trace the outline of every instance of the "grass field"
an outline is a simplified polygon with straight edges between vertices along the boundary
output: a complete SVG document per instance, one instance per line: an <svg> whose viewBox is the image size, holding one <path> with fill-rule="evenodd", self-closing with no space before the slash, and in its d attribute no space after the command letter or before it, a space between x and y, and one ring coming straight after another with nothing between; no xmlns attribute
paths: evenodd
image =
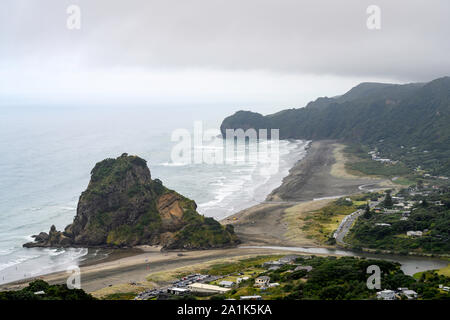
<svg viewBox="0 0 450 320"><path fill-rule="evenodd" d="M439 270L438 269L438 274L448 276L446 277L450 277L450 264L447 265L447 266Z"/></svg>
<svg viewBox="0 0 450 320"><path fill-rule="evenodd" d="M339 225L344 218L346 216L353 212L357 210L357 206L353 204L348 206L344 205L337 204L336 201L317 211L311 212L310 216L305 220L305 225L302 229L310 235L317 239L322 243L326 242L332 235Z"/></svg>

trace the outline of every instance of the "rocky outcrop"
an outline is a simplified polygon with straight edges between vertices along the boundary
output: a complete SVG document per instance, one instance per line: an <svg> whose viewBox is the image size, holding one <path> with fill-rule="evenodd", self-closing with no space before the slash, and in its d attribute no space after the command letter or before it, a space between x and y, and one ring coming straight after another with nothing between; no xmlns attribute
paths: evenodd
<svg viewBox="0 0 450 320"><path fill-rule="evenodd" d="M34 242L26 243L23 247L119 247L141 245L160 245L172 249L186 248L193 249L201 249L236 245L239 241L231 228L222 226L219 222L211 218L206 218L197 213L195 202L165 187L159 179L151 179L150 171L147 166L146 161L136 156L131 156L124 154L116 159L107 159L96 164L91 173L91 179L87 188L80 196L76 215L72 224L68 225L63 231L57 231L53 225L48 233L42 232L34 236Z"/></svg>

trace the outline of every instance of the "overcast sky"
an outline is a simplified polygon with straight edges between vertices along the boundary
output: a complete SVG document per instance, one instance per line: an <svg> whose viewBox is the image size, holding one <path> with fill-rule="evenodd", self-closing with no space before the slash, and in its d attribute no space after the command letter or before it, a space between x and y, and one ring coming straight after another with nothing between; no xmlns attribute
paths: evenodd
<svg viewBox="0 0 450 320"><path fill-rule="evenodd" d="M264 112L284 106L300 107L318 96L331 96L343 93L361 81L410 82L427 81L450 74L450 1L446 0L374 0L308 1L296 0L70 0L2 0L0 4L0 101L1 105L27 103L56 103L60 104L130 102L149 104L194 103L210 103L219 102L236 106L260 106ZM381 10L381 30L368 30L366 23L368 16L366 10L369 5L378 5ZM69 15L66 11L70 4L78 5L81 10L81 30L69 30L66 25Z"/></svg>

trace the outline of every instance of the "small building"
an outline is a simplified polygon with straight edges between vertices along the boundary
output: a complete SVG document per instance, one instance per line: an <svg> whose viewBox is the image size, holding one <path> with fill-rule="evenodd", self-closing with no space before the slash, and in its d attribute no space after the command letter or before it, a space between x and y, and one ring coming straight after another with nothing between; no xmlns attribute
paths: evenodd
<svg viewBox="0 0 450 320"><path fill-rule="evenodd" d="M255 279L255 285L261 287L267 287L270 282L270 277L266 276L261 276Z"/></svg>
<svg viewBox="0 0 450 320"><path fill-rule="evenodd" d="M389 300L394 300L396 299L395 294L396 293L392 290L385 290L377 292L377 297L378 299Z"/></svg>
<svg viewBox="0 0 450 320"><path fill-rule="evenodd" d="M400 211L396 209L386 209L385 207L384 212L386 214L392 214L399 213Z"/></svg>
<svg viewBox="0 0 450 320"><path fill-rule="evenodd" d="M417 299L418 295L414 290L402 290L402 292L401 293L409 300Z"/></svg>
<svg viewBox="0 0 450 320"><path fill-rule="evenodd" d="M250 296L240 296L240 300L262 300L262 297L259 295L254 295Z"/></svg>
<svg viewBox="0 0 450 320"><path fill-rule="evenodd" d="M245 281L249 279L250 278L246 276L244 277L239 277L236 279L236 283L238 284L242 282L243 281Z"/></svg>
<svg viewBox="0 0 450 320"><path fill-rule="evenodd" d="M285 264L293 263L298 257L297 255L288 255L283 257L278 260L280 263Z"/></svg>
<svg viewBox="0 0 450 320"><path fill-rule="evenodd" d="M229 288L225 288L218 286L201 283L194 283L189 285L188 286L188 290L189 288L192 292L207 293L213 294L220 293L225 293L229 291L230 290Z"/></svg>
<svg viewBox="0 0 450 320"><path fill-rule="evenodd" d="M34 292L34 295L45 295L45 292L43 291L38 291Z"/></svg>
<svg viewBox="0 0 450 320"><path fill-rule="evenodd" d="M407 231L407 236L412 237L422 237L423 233L422 231Z"/></svg>
<svg viewBox="0 0 450 320"><path fill-rule="evenodd" d="M167 292L170 294L177 295L184 295L189 293L190 291L190 290L185 288L171 287L173 288L168 288Z"/></svg>
<svg viewBox="0 0 450 320"><path fill-rule="evenodd" d="M283 263L279 261L268 261L263 263L263 267L268 268L275 266L276 266L280 267L284 265L286 263Z"/></svg>
<svg viewBox="0 0 450 320"><path fill-rule="evenodd" d="M294 270L294 271L305 270L308 272L309 272L314 268L311 266L297 266Z"/></svg>
<svg viewBox="0 0 450 320"><path fill-rule="evenodd" d="M227 288L231 288L235 283L232 281L224 281L226 280L222 281L218 284L221 286Z"/></svg>
<svg viewBox="0 0 450 320"><path fill-rule="evenodd" d="M380 226L389 227L391 226L391 224L385 223L375 223L376 226Z"/></svg>
<svg viewBox="0 0 450 320"><path fill-rule="evenodd" d="M267 286L270 287L276 287L280 285L279 283L271 283Z"/></svg>
<svg viewBox="0 0 450 320"><path fill-rule="evenodd" d="M275 271L281 268L280 266L272 266L267 269L270 271Z"/></svg>

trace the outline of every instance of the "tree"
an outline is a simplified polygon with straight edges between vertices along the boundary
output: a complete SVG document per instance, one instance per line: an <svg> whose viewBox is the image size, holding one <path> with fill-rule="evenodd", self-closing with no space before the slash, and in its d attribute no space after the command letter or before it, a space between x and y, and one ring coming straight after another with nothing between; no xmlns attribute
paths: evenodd
<svg viewBox="0 0 450 320"><path fill-rule="evenodd" d="M370 219L372 215L370 209L369 205L367 204L365 208L364 215L363 213L363 218L368 219Z"/></svg>
<svg viewBox="0 0 450 320"><path fill-rule="evenodd" d="M419 190L423 189L423 180L419 179L417 182L417 189Z"/></svg>
<svg viewBox="0 0 450 320"><path fill-rule="evenodd" d="M389 190L388 192L387 190L385 198L383 202L383 206L386 208L392 208L393 206L393 201Z"/></svg>

